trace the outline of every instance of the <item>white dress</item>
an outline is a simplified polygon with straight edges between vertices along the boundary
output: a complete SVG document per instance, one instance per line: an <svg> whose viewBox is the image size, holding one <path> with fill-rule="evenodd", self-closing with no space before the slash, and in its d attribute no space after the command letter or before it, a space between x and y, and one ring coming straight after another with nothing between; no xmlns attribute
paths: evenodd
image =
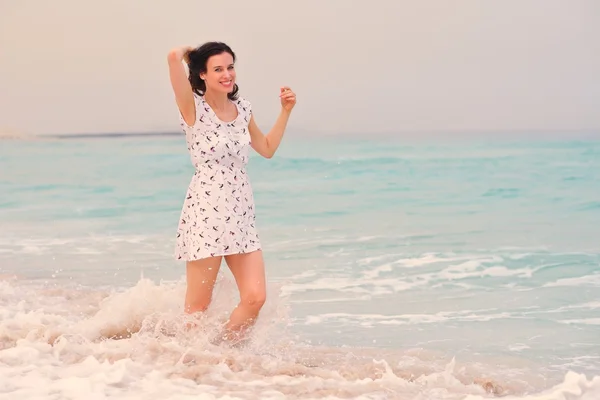
<svg viewBox="0 0 600 400"><path fill-rule="evenodd" d="M251 114L251 105L247 100L240 98L233 101L238 110L238 116L234 121L224 122L220 120L202 96L194 95L196 106L196 120L194 126L188 126L180 113L180 124L186 136L187 147L195 170L185 197L177 230L175 255L176 259L190 261L209 257L251 252L260 249L261 245L255 223L255 211L253 193L246 171L251 142L248 126Z"/></svg>

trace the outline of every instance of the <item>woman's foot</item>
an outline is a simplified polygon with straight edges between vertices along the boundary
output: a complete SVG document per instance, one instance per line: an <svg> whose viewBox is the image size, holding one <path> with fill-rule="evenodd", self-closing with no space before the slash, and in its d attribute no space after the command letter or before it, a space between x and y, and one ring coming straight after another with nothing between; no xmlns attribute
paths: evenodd
<svg viewBox="0 0 600 400"><path fill-rule="evenodd" d="M243 331L239 332L233 331L225 328L215 337L211 340L211 344L218 346L224 344L229 347L236 348L241 348L249 343L250 339Z"/></svg>

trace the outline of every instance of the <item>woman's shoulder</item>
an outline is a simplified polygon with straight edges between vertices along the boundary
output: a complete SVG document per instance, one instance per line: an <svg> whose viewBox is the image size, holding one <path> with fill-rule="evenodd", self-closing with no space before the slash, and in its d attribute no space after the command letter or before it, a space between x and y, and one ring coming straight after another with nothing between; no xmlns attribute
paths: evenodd
<svg viewBox="0 0 600 400"><path fill-rule="evenodd" d="M250 114L251 114L252 110L252 105L250 101L244 97L240 96L238 96L236 101L239 106L245 113Z"/></svg>

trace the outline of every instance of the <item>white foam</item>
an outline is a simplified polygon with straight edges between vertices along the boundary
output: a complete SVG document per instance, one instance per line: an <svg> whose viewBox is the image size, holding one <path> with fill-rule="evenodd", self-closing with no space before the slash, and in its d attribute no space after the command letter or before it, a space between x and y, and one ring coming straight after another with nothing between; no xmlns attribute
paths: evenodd
<svg viewBox="0 0 600 400"><path fill-rule="evenodd" d="M492 267L488 267L478 271L474 270L468 272L450 268L446 269L439 274L440 277L450 280L454 280L477 277L509 277L514 276L530 278L534 272L534 270L530 268L510 269L504 266L494 266Z"/></svg>
<svg viewBox="0 0 600 400"><path fill-rule="evenodd" d="M308 346L295 342L286 329L291 320L288 315L287 300L276 286L270 285L267 303L256 326L252 341L247 348L238 349L211 345L209 340L237 301L234 281L222 276L216 288L214 302L199 331L187 332L179 329L185 320L180 312L185 286L182 281L156 283L142 278L135 286L124 289L94 289L82 287L45 286L12 280L0 280L0 377L0 394L15 398L74 398L155 399L242 398L246 399L315 398L416 398L431 400L462 399L469 395L473 399L490 397L490 393L521 395L528 391L538 392L548 386L536 379L535 371L526 376L517 369L497 368L493 363L488 368L462 363L427 351L397 351L357 348L334 349ZM387 316L372 314L329 314L313 316L312 324L330 318L343 318L363 324L419 324L450 320L478 320L504 317L496 309L430 314L406 314ZM570 390L576 376L579 387L591 394L599 384L576 375L568 375L564 382L557 385L556 390ZM118 341L106 337L124 337Z"/></svg>
<svg viewBox="0 0 600 400"><path fill-rule="evenodd" d="M565 278L559 279L553 282L547 283L542 286L547 287L569 287L590 286L595 287L600 286L600 272L595 274L587 275L579 277Z"/></svg>
<svg viewBox="0 0 600 400"><path fill-rule="evenodd" d="M563 320L558 321L558 322L566 324L573 324L594 325L600 325L600 318L583 318L579 319L575 319Z"/></svg>
<svg viewBox="0 0 600 400"><path fill-rule="evenodd" d="M308 325L316 325L333 320L345 323L352 323L367 327L371 327L377 325L408 325L438 323L449 321L462 321L466 322L481 321L488 321L496 319L503 319L512 317L511 313L503 312L489 314L489 311L493 311L496 309L486 309L484 310L468 310L453 312L441 312L433 314L409 314L393 315L371 314L330 313L318 314L307 317L305 323Z"/></svg>
<svg viewBox="0 0 600 400"><path fill-rule="evenodd" d="M595 400L600 399L600 376L593 377L589 379L583 374L579 374L570 371L565 376L564 381L552 387L537 394L518 396L504 396L502 400ZM463 400L483 400L487 398L480 395L467 395Z"/></svg>
<svg viewBox="0 0 600 400"><path fill-rule="evenodd" d="M469 289L471 285L458 281L471 278L504 278L508 277L531 278L540 267L532 268L528 267L512 269L502 265L492 265L502 261L502 257L484 257L471 255L446 257L432 254L425 254L421 257L399 257L395 255L376 256L360 259L356 262L360 267L360 278L349 274L347 268L339 271L313 269L292 277L286 281L282 291L289 295L298 295L304 293L329 293L334 292L348 294L365 299L374 298L424 287L438 288L447 285ZM418 271L438 264L433 271L420 273ZM404 273L407 269L418 273Z"/></svg>
<svg viewBox="0 0 600 400"><path fill-rule="evenodd" d="M575 304L564 306L558 308L545 311L547 313L561 313L566 311L586 309L593 310L600 308L600 301L590 301L592 302L587 302L579 304Z"/></svg>
<svg viewBox="0 0 600 400"><path fill-rule="evenodd" d="M515 352L519 352L528 349L530 349L530 346L527 345L522 343L516 343L514 344L509 346L508 348L509 350Z"/></svg>
<svg viewBox="0 0 600 400"><path fill-rule="evenodd" d="M429 281L429 276L421 276L408 281L392 277L388 278L372 279L367 280L354 278L346 276L321 277L309 282L299 283L288 283L282 289L285 294L296 294L311 291L333 291L343 293L350 293L372 297L376 297L407 290L413 288L426 285Z"/></svg>

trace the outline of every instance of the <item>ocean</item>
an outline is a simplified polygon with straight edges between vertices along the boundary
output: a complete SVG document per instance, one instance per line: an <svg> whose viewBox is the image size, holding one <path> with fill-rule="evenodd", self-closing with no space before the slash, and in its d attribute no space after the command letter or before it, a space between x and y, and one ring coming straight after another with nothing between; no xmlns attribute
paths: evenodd
<svg viewBox="0 0 600 400"><path fill-rule="evenodd" d="M257 204L257 220L267 267L268 297L247 348L230 348L210 344L208 339L238 301L232 274L223 263L211 307L199 332L181 330L185 275L184 264L173 259L177 221L193 171L182 135L95 137L60 137L1 141L0 153L0 399L390 399L446 400L451 399L600 399L600 140L475 138L415 140L398 136L306 136L287 135L278 153L270 161L253 155L248 168Z"/></svg>

